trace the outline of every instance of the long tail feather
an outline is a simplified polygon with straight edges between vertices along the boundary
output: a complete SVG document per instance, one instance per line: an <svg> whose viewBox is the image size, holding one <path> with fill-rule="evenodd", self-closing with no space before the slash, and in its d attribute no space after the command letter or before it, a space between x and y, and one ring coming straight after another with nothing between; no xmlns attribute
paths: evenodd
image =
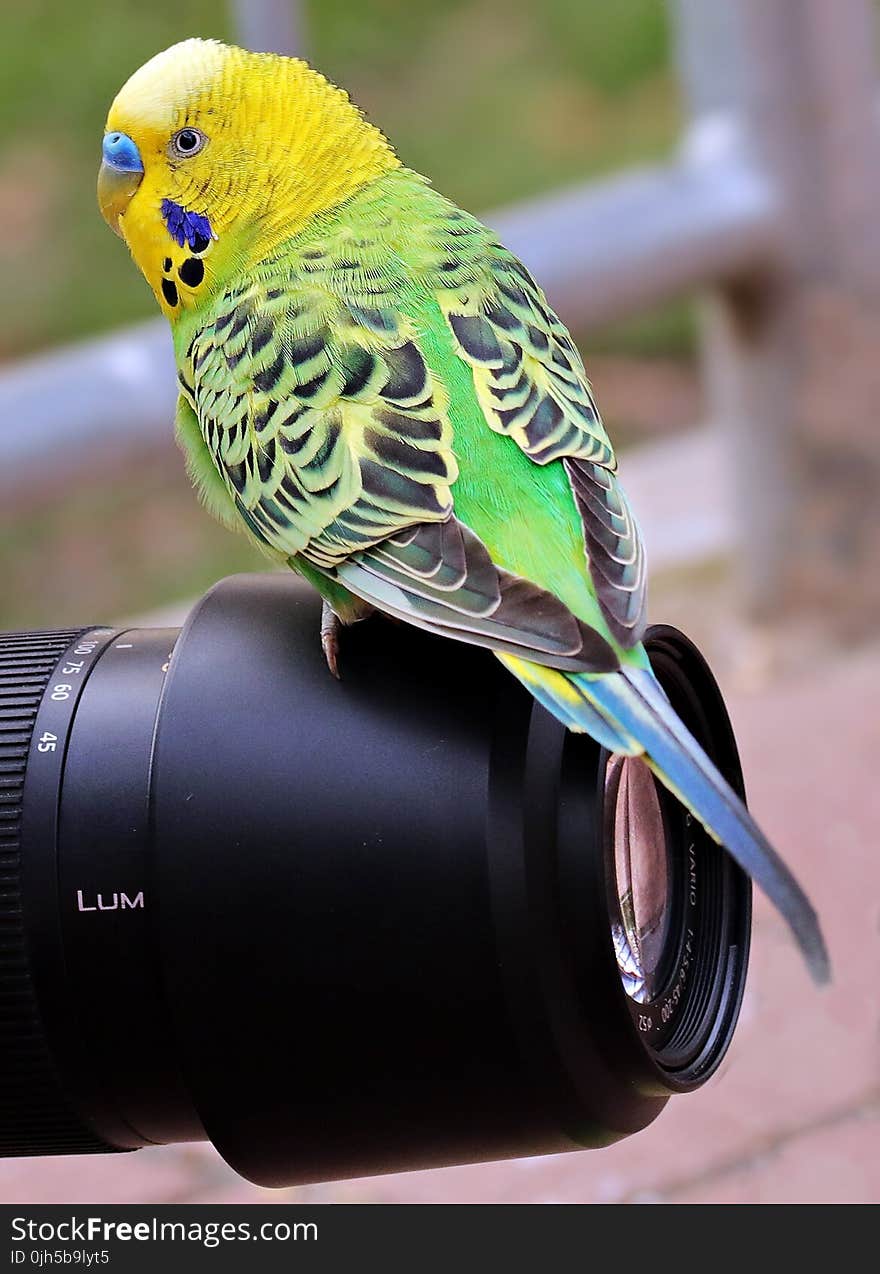
<svg viewBox="0 0 880 1274"><path fill-rule="evenodd" d="M829 981L829 959L815 911L793 875L771 845L740 800L675 713L656 679L647 670L631 668L600 676L563 674L506 656L503 660L554 715L570 728L585 730L611 751L643 755L655 775L757 883L786 920L817 984Z"/></svg>

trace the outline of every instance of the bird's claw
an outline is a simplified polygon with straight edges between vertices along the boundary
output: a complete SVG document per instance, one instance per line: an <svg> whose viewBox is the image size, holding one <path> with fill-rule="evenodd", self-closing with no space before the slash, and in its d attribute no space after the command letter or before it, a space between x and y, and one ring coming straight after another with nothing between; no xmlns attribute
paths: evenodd
<svg viewBox="0 0 880 1274"><path fill-rule="evenodd" d="M325 600L322 606L322 612L320 633L322 649L330 672L339 681L341 677L338 667L338 659L340 644L339 638L342 626L340 620Z"/></svg>

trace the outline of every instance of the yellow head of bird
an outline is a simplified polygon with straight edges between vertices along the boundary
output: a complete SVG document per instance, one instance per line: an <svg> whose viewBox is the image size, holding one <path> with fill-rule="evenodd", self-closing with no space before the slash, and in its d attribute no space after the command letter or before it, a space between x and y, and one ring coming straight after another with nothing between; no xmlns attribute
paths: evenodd
<svg viewBox="0 0 880 1274"><path fill-rule="evenodd" d="M399 163L383 134L368 122L345 94L301 60L253 53L215 41L190 39L160 53L135 72L119 92L108 114L98 186L99 205L108 224L123 237L166 313L172 319L210 293L216 280L262 259L319 215L343 203L350 195Z"/></svg>

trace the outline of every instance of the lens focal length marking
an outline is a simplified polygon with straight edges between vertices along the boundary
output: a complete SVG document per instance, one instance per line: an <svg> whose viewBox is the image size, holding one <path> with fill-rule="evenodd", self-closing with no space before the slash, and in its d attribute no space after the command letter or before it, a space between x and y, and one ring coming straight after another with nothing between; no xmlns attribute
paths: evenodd
<svg viewBox="0 0 880 1274"><path fill-rule="evenodd" d="M113 638L116 630L105 628L90 629L75 640L62 657L50 679L35 722L23 798L23 831L37 845L54 844L57 832L58 793L69 729L81 694L90 671ZM53 792L53 800L34 799L33 794L36 788L42 793Z"/></svg>

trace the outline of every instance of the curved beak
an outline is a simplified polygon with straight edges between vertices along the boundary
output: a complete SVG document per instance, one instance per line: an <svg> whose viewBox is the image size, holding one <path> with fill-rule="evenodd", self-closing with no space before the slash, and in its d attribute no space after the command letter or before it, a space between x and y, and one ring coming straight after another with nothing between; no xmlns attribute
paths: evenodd
<svg viewBox="0 0 880 1274"><path fill-rule="evenodd" d="M104 136L102 148L102 161L98 176L97 193L100 211L110 227L121 237L119 220L124 214L143 177L144 169L140 154L136 145L126 134L115 132Z"/></svg>

